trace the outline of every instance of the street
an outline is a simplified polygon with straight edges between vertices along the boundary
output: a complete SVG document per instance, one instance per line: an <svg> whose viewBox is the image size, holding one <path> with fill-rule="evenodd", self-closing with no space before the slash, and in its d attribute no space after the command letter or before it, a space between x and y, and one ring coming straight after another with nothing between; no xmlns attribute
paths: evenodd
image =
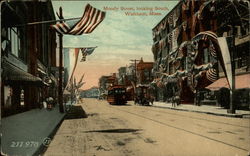
<svg viewBox="0 0 250 156"><path fill-rule="evenodd" d="M204 114L172 110L153 107L136 106L131 101L126 105L121 106L109 105L105 100L85 99L77 107L81 106L86 113L87 117L78 119L65 119L54 137L45 154L47 156L57 155L88 156L101 156L105 155L110 156L128 156L132 155L139 156L145 156L160 155L164 156L171 155L177 156L182 155L223 156L221 155L230 156L247 156L249 147L249 119L245 119L222 117Z"/></svg>

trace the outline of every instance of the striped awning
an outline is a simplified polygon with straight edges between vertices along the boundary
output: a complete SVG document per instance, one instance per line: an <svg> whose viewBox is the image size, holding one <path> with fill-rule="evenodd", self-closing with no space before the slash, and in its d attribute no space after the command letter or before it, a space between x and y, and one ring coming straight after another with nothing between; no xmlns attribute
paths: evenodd
<svg viewBox="0 0 250 156"><path fill-rule="evenodd" d="M250 81L249 83L250 78L250 74L245 74L243 75L237 75L235 78L235 89L250 88ZM229 88L228 82L227 81L225 77L223 78L221 78L216 81L210 85L206 87L207 89L214 90L218 90L223 87Z"/></svg>
<svg viewBox="0 0 250 156"><path fill-rule="evenodd" d="M22 70L16 67L10 63L6 61L3 61L2 65L3 69L3 80L7 82L17 82L21 84L30 84L39 85L43 85L43 84L42 80L38 77L34 76L33 75Z"/></svg>

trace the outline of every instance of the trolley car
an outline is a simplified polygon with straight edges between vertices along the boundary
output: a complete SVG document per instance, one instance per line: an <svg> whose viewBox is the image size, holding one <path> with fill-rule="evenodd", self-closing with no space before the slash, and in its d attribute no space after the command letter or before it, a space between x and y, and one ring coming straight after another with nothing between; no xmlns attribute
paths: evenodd
<svg viewBox="0 0 250 156"><path fill-rule="evenodd" d="M120 85L115 85L110 87L109 86L108 91L107 100L110 104L123 105L127 103L126 92L126 88L124 86Z"/></svg>

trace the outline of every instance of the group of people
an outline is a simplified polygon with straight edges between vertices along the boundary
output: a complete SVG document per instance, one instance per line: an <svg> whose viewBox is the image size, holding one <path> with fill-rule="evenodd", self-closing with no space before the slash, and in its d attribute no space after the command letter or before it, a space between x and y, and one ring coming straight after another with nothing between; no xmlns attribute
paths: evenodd
<svg viewBox="0 0 250 156"><path fill-rule="evenodd" d="M42 107L47 109L50 110L56 105L56 100L52 97L51 96L46 98L41 102L41 107L39 108L43 108Z"/></svg>
<svg viewBox="0 0 250 156"><path fill-rule="evenodd" d="M152 95L144 94L142 94L138 96L135 96L134 102L135 106L136 104L141 105L145 105L150 106L148 105L153 105L154 101L155 101L155 97ZM175 107L179 105L180 105L180 100L181 102L179 91L178 91L176 92L175 92L171 98L171 102L173 107Z"/></svg>

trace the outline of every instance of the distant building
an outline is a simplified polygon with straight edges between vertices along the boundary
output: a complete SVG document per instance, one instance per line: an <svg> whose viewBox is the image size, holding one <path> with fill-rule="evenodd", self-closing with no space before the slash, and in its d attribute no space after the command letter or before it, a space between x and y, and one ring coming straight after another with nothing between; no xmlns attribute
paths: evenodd
<svg viewBox="0 0 250 156"><path fill-rule="evenodd" d="M105 99L108 93L108 88L111 86L118 85L118 77L116 73L111 74L113 75L107 76L103 76L100 78L99 79L99 97Z"/></svg>
<svg viewBox="0 0 250 156"><path fill-rule="evenodd" d="M100 98L104 98L105 99L107 95L107 90L109 86L108 85L107 80L109 76L103 76L99 78L99 96Z"/></svg>
<svg viewBox="0 0 250 156"><path fill-rule="evenodd" d="M126 67L120 67L118 70L118 76L117 74L118 78L117 76L118 82L118 84L121 85L126 85L127 76L126 75Z"/></svg>
<svg viewBox="0 0 250 156"><path fill-rule="evenodd" d="M93 87L87 90L84 90L80 91L80 97L83 98L98 98L99 96L99 88L97 87Z"/></svg>
<svg viewBox="0 0 250 156"><path fill-rule="evenodd" d="M117 76L117 73L113 73L112 75L107 78L107 85L110 86L117 85L118 84L118 80L116 74Z"/></svg>
<svg viewBox="0 0 250 156"><path fill-rule="evenodd" d="M150 85L153 80L152 67L153 69L153 62L144 62L142 57L141 59L136 66L136 95L139 97L148 96L150 94L154 94L152 88L152 86Z"/></svg>
<svg viewBox="0 0 250 156"><path fill-rule="evenodd" d="M135 64L131 64L130 66L126 67L126 89L128 100L134 100L136 87L136 71Z"/></svg>
<svg viewBox="0 0 250 156"><path fill-rule="evenodd" d="M136 74L137 72L137 86L140 85L148 85L152 82L153 78L152 70L153 66L153 62L144 62L142 58L141 59L137 65L136 67L137 71Z"/></svg>

